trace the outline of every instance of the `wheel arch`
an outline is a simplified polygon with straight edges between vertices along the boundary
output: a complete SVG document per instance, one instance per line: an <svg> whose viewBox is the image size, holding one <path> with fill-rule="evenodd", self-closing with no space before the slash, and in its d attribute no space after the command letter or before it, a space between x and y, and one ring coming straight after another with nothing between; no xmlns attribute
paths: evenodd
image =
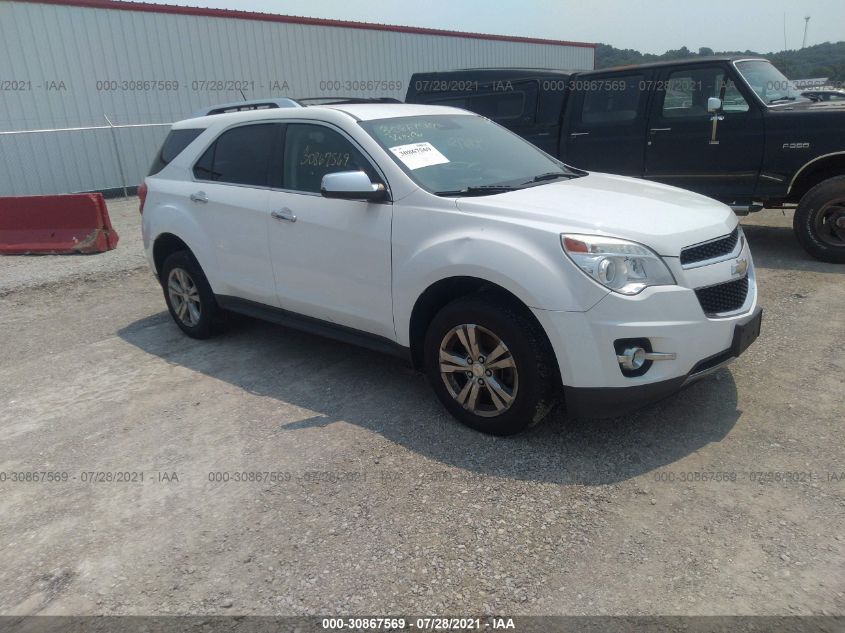
<svg viewBox="0 0 845 633"><path fill-rule="evenodd" d="M441 279L429 285L418 297L411 311L408 329L412 363L418 369L423 366L423 344L428 326L434 317L442 308L456 299L482 293L494 295L498 298L521 310L539 329L545 337L550 349L552 348L548 335L527 304L515 294L497 283L478 277L466 275L457 275Z"/></svg>
<svg viewBox="0 0 845 633"><path fill-rule="evenodd" d="M790 184L787 198L787 202L797 202L811 189L816 185L830 178L845 175L845 151L832 154L821 156L805 164L796 174Z"/></svg>
<svg viewBox="0 0 845 633"><path fill-rule="evenodd" d="M187 243L179 237L172 233L166 232L158 235L153 244L153 259L156 276L160 278L163 264L167 257L175 252L183 250L187 251L196 259L196 255Z"/></svg>

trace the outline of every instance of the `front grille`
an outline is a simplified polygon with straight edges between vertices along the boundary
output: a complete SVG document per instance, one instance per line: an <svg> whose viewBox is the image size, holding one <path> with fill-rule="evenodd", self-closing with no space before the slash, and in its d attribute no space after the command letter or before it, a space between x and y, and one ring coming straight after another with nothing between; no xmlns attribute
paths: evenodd
<svg viewBox="0 0 845 633"><path fill-rule="evenodd" d="M705 314L709 316L737 310L742 307L745 302L750 284L747 276L740 279L695 290L696 295Z"/></svg>
<svg viewBox="0 0 845 633"><path fill-rule="evenodd" d="M738 225L731 234L708 242L686 247L681 250L680 259L680 264L685 265L708 260L731 254L736 246L739 238L739 229Z"/></svg>

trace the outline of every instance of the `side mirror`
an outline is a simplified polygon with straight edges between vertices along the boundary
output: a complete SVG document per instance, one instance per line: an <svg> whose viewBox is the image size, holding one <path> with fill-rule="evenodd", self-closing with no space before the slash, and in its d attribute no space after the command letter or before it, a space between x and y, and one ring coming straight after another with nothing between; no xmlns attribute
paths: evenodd
<svg viewBox="0 0 845 633"><path fill-rule="evenodd" d="M720 98L714 97L709 97L707 103L707 111L710 113L714 113L720 111L722 107L722 102Z"/></svg>
<svg viewBox="0 0 845 633"><path fill-rule="evenodd" d="M362 171L346 171L327 174L321 180L321 193L323 197L342 199L378 201L384 200L387 196L387 191L383 183L372 183L366 173Z"/></svg>

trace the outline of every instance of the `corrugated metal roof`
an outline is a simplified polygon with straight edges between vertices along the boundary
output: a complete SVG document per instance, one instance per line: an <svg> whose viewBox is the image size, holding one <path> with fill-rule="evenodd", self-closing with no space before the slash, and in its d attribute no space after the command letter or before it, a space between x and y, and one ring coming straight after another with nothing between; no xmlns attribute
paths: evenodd
<svg viewBox="0 0 845 633"><path fill-rule="evenodd" d="M157 4L120 0L15 0L22 2L65 5L84 7L147 12L263 21L331 27L365 29L440 36L542 44L596 48L596 44L592 43L538 38L458 31L419 27L327 19L247 11L176 5Z"/></svg>
<svg viewBox="0 0 845 633"><path fill-rule="evenodd" d="M168 127L155 125L183 119L201 108L242 99L321 96L404 98L413 73L465 67L498 66L592 69L595 49L493 36L450 35L445 31L426 32L339 22L177 7L163 11L160 5L100 0L37 1L0 1L0 78L23 84L23 89L0 90L0 195L67 192L120 187L121 182L115 156L115 139L130 186L140 181ZM117 125L148 124L144 127L103 129L107 117ZM47 128L78 128L59 132L25 132Z"/></svg>

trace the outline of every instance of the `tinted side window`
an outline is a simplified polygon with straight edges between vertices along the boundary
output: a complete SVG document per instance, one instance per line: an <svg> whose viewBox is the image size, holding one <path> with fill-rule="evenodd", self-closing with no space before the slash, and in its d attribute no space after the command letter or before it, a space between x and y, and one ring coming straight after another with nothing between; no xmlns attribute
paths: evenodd
<svg viewBox="0 0 845 633"><path fill-rule="evenodd" d="M426 100L425 103L429 103L439 105L464 109L471 110L470 102L468 96L458 96L454 97L450 96L445 98L434 98Z"/></svg>
<svg viewBox="0 0 845 633"><path fill-rule="evenodd" d="M642 87L643 75L634 75L626 77L611 77L592 79L574 80L576 89L584 92L581 116L582 122L588 124L597 124L620 123L632 121L637 119L641 97L643 93Z"/></svg>
<svg viewBox="0 0 845 633"><path fill-rule="evenodd" d="M216 147L216 143L210 146L195 165L193 170L195 178L202 180L215 180L214 175L213 168L214 152Z"/></svg>
<svg viewBox="0 0 845 633"><path fill-rule="evenodd" d="M194 170L195 177L202 180L210 180L225 183L258 186L267 186L270 159L278 140L278 123L239 126L222 133L195 165Z"/></svg>
<svg viewBox="0 0 845 633"><path fill-rule="evenodd" d="M323 175L341 171L365 171L373 181L378 179L371 165L349 140L337 132L321 125L303 124L288 124L285 139L285 147L283 163L283 188L288 190L319 193Z"/></svg>
<svg viewBox="0 0 845 633"><path fill-rule="evenodd" d="M469 96L461 96L432 99L428 102L433 104L461 108L474 112L495 121L499 121L518 118L523 115L525 100L525 95L523 91L499 92L480 93Z"/></svg>
<svg viewBox="0 0 845 633"><path fill-rule="evenodd" d="M171 130L165 140L149 171L150 176L157 174L179 154L204 131L204 128L190 128L186 129Z"/></svg>
<svg viewBox="0 0 845 633"><path fill-rule="evenodd" d="M424 95L419 102L462 108L481 115L504 125L529 124L534 123L538 101L538 81L517 81L503 80L481 85L478 91L468 90L459 94L447 93L442 96L430 96ZM469 86L475 86L474 82L468 82Z"/></svg>
<svg viewBox="0 0 845 633"><path fill-rule="evenodd" d="M676 71L671 73L665 83L658 87L663 88L664 96L662 115L667 118L694 117L703 117L708 115L707 108L707 100L711 97L719 97L723 86L725 77L724 70L718 67L709 67Z"/></svg>
<svg viewBox="0 0 845 633"><path fill-rule="evenodd" d="M479 114L495 121L499 121L520 118L523 114L525 103L525 93L521 91L481 94L471 98L471 110Z"/></svg>
<svg viewBox="0 0 845 633"><path fill-rule="evenodd" d="M733 80L727 79L722 96L722 110L725 112L746 112L750 110L748 103L742 95Z"/></svg>

